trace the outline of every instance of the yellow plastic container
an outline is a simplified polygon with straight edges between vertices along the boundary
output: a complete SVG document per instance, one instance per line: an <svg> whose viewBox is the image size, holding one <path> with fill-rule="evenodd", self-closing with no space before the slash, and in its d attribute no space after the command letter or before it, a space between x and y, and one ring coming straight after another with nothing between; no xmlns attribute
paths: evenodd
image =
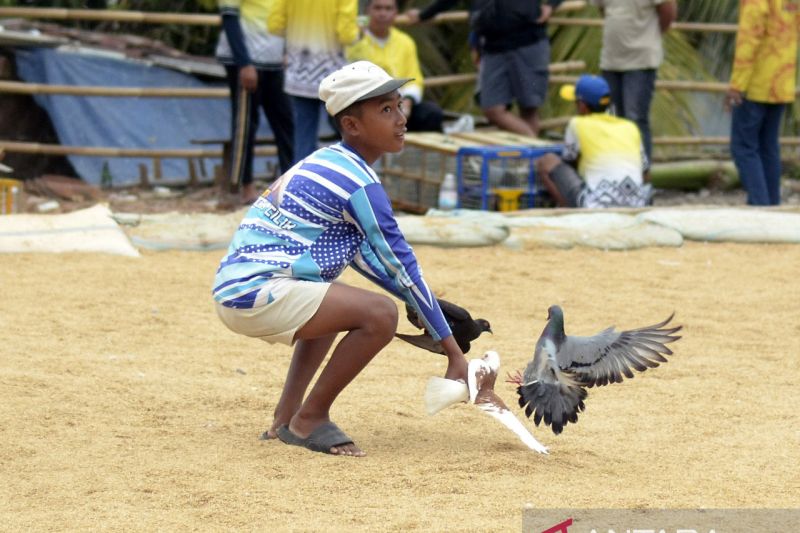
<svg viewBox="0 0 800 533"><path fill-rule="evenodd" d="M19 212L21 205L21 200L23 188L23 182L19 180L4 178L0 178L0 215L10 214Z"/></svg>
<svg viewBox="0 0 800 533"><path fill-rule="evenodd" d="M520 206L520 200L523 194L525 194L526 190L521 188L496 188L491 191L496 195L497 201L497 210L502 212L519 210Z"/></svg>

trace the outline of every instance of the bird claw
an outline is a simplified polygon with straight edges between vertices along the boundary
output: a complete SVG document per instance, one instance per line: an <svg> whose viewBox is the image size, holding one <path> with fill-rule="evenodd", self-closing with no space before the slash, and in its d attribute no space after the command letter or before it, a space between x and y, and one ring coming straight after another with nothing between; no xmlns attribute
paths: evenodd
<svg viewBox="0 0 800 533"><path fill-rule="evenodd" d="M515 370L515 374L507 373L507 377L506 382L520 386L523 384L522 381L522 376L519 370Z"/></svg>

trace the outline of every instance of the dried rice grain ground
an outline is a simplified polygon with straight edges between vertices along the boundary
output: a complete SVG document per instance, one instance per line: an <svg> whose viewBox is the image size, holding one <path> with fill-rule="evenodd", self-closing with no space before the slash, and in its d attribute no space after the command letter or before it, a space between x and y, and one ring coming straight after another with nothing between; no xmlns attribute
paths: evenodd
<svg viewBox="0 0 800 533"><path fill-rule="evenodd" d="M593 334L611 323L625 329L655 323L673 311L685 328L670 363L616 386L591 389L585 413L559 437L540 427L533 432L552 452L544 457L527 450L491 418L464 404L429 418L421 401L427 377L443 373L445 360L394 340L338 399L331 416L370 454L364 459L330 457L256 438L268 426L289 360L289 348L234 336L218 322L210 302L210 283L221 253L147 252L139 259L94 255L2 255L0 289L0 528L11 531L81 530L400 531L518 531L525 502L538 507L793 507L800 498L800 425L797 412L800 377L800 246L686 243L682 248L611 252L586 249L513 251L502 247L446 250L416 247L427 277L436 290L491 321L495 333L474 343L472 357L492 348L500 352L504 372L525 366L551 303L564 307L568 334ZM516 393L500 382L496 390L512 405ZM347 274L344 280L368 287L357 275ZM413 331L401 317L400 331Z"/></svg>

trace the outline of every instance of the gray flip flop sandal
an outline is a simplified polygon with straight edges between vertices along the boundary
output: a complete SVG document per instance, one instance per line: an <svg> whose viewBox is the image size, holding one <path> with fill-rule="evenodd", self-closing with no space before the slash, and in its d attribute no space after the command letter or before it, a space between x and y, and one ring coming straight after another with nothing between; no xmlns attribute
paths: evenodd
<svg viewBox="0 0 800 533"><path fill-rule="evenodd" d="M277 433L279 439L286 444L301 446L316 452L331 454L330 448L341 446L347 444L353 444L353 440L349 437L333 422L326 422L315 428L309 436L305 438L301 438L290 431L288 425L284 425L278 428Z"/></svg>

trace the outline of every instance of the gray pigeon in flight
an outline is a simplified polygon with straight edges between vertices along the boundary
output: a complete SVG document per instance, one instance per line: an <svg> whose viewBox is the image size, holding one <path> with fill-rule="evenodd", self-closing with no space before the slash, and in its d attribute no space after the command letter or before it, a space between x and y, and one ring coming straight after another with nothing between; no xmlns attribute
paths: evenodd
<svg viewBox="0 0 800 533"><path fill-rule="evenodd" d="M642 372L649 368L654 368L667 361L664 355L672 355L672 351L664 345L682 338L675 335L683 326L666 327L673 317L674 313L660 323L637 329L619 332L611 327L591 337L569 336L565 334L563 311L558 305L552 305L548 311L548 321L536 345L534 356L522 375L509 376L509 382L516 384L520 407L524 408L527 418L534 414L534 422L538 426L541 421L550 426L555 434L559 434L568 422L577 423L579 412L585 410L586 388L622 382L624 377L634 378L632 369Z"/></svg>
<svg viewBox="0 0 800 533"><path fill-rule="evenodd" d="M492 333L489 322L484 319L473 319L470 313L465 309L457 305L442 299L436 299L440 307L457 343L464 354L468 353L471 347L471 341L475 340L484 332ZM444 350L439 342L433 339L426 330L423 334L413 335L395 333L396 337L413 345L435 353L445 354ZM406 304L406 313L408 321L417 328L424 329L424 326L414 308Z"/></svg>

